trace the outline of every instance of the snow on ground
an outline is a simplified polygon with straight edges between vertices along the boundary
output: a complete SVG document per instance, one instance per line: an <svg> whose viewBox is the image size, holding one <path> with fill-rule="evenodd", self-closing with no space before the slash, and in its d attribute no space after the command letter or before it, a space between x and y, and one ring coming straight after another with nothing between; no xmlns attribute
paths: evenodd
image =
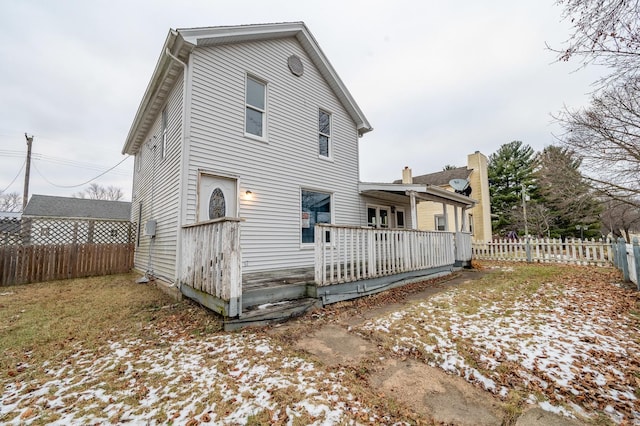
<svg viewBox="0 0 640 426"><path fill-rule="evenodd" d="M289 424L302 415L313 424L354 424L354 418L376 423L376 417L353 398L341 381L341 373L320 371L311 363L299 358L286 356L267 339L251 334L231 334L194 338L173 335L166 332L153 339L115 342L103 353L79 351L63 365L44 365L49 379L38 382L11 383L1 391L0 420L11 425L36 423L71 424L123 423L140 424L155 424L171 422L178 424L214 423L219 424L245 424L250 416L266 411L271 422L289 418Z"/></svg>
<svg viewBox="0 0 640 426"><path fill-rule="evenodd" d="M375 333L389 340L395 352L402 354L419 353L428 363L465 378L504 398L515 388L530 393L530 402L538 402L543 409L570 416L576 414L589 416L598 411L607 415L615 422L629 422L640 425L640 402L636 393L640 383L640 343L637 326L626 314L617 309L615 300L607 300L607 295L622 297L619 293L625 291L613 285L594 293L593 288L570 284L563 288L552 282L541 286L535 294L518 296L505 303L503 298L488 295L475 301L477 309L457 308L458 297L464 294L464 289L455 289L385 318L368 322L361 328L364 332Z"/></svg>

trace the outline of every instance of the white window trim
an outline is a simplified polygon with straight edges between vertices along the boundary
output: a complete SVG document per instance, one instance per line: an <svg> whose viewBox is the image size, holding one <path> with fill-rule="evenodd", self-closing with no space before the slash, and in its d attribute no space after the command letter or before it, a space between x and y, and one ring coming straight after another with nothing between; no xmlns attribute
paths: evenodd
<svg viewBox="0 0 640 426"><path fill-rule="evenodd" d="M331 220L330 224L335 224L334 192L323 189L315 188L311 187L307 187L299 186L299 198L298 205L300 209L299 220L299 225L298 229L302 230L302 219L301 215L302 211L302 191L306 191L324 193L330 195L330 206ZM303 243L301 231L299 231L299 237L300 249L307 250L313 249L315 246L315 241L312 243ZM333 243L332 242L325 244L329 245Z"/></svg>
<svg viewBox="0 0 640 426"><path fill-rule="evenodd" d="M268 142L268 101L269 85L267 81L251 73L245 73L244 88L244 103L243 114L244 118L243 123L243 132L245 137L262 142ZM263 111L247 103L247 90L248 86L247 83L248 79L252 79L264 85L264 98L265 106ZM255 135L246 131L246 125L247 115L246 110L248 107L256 111L262 112L263 116L263 132L262 136Z"/></svg>
<svg viewBox="0 0 640 426"><path fill-rule="evenodd" d="M436 231L440 231L438 228L438 219L441 218L444 222L445 218L444 214L435 214L434 217L434 230ZM446 221L444 224L445 230L446 232Z"/></svg>
<svg viewBox="0 0 640 426"><path fill-rule="evenodd" d="M376 210L376 218L380 217L379 213L381 209L383 209L387 211L387 217L389 222L387 227L385 228L384 228L380 226L376 223L373 227L376 229L391 229L390 223L392 214L391 211L391 207L392 206L371 204L367 203L366 205L367 213L367 226L370 226L368 220L368 209L371 208L375 208Z"/></svg>
<svg viewBox="0 0 640 426"><path fill-rule="evenodd" d="M333 141L332 137L333 131L333 114L326 109L322 108L318 108L318 127L317 131L318 137L318 158L323 159L321 160L329 161L333 162ZM329 134L325 134L320 132L320 127L319 116L320 112L326 113L329 117ZM319 153L319 136L328 136L328 150L329 156L324 156Z"/></svg>

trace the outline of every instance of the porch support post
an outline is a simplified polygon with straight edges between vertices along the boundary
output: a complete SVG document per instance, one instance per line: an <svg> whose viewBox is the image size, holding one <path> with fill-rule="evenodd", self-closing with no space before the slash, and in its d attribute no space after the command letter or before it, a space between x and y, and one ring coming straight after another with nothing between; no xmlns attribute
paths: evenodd
<svg viewBox="0 0 640 426"><path fill-rule="evenodd" d="M459 223L458 210L459 212L458 206L455 206L454 204L454 223L455 225L454 232L460 232L461 230L459 227Z"/></svg>
<svg viewBox="0 0 640 426"><path fill-rule="evenodd" d="M411 214L412 223L410 228L414 230L418 229L417 220L417 207L416 202L415 191L409 191L410 198Z"/></svg>
<svg viewBox="0 0 640 426"><path fill-rule="evenodd" d="M449 231L449 224L447 210L447 205L446 203L442 203L443 209L443 214L445 227L444 231Z"/></svg>
<svg viewBox="0 0 640 426"><path fill-rule="evenodd" d="M467 226L467 208L461 208L462 216L462 222L461 231L464 232L469 232L469 230Z"/></svg>

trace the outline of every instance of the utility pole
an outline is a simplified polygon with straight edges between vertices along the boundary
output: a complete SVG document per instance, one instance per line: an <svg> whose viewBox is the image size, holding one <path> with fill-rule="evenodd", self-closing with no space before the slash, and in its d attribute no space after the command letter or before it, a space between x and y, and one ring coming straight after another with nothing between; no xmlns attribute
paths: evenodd
<svg viewBox="0 0 640 426"><path fill-rule="evenodd" d="M27 155L26 162L25 177L23 199L23 204L22 211L24 212L27 204L29 192L30 167L31 159L31 152L32 148L33 136L28 136L26 132L25 135L27 146Z"/></svg>
<svg viewBox="0 0 640 426"><path fill-rule="evenodd" d="M527 197L524 185L522 187L522 199L523 215L524 223L525 237L528 236L528 225L527 220L526 205Z"/></svg>

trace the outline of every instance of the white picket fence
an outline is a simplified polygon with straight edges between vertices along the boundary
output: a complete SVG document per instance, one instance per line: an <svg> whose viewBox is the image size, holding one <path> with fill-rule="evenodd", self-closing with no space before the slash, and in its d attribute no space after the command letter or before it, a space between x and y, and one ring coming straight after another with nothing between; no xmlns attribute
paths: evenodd
<svg viewBox="0 0 640 426"><path fill-rule="evenodd" d="M481 260L514 261L520 261L546 263L567 263L583 265L607 265L613 263L611 242L603 240L587 239L583 240L577 239L568 239L564 241L560 239L536 238L527 238L518 240L504 239L487 242L472 242L473 258Z"/></svg>
<svg viewBox="0 0 640 426"><path fill-rule="evenodd" d="M630 281L636 284L639 291L640 289L640 245L637 238L633 238L632 244L626 244L624 239L620 238L618 241L612 244L613 254L613 260L614 266L618 268L623 273L623 277L626 282Z"/></svg>

